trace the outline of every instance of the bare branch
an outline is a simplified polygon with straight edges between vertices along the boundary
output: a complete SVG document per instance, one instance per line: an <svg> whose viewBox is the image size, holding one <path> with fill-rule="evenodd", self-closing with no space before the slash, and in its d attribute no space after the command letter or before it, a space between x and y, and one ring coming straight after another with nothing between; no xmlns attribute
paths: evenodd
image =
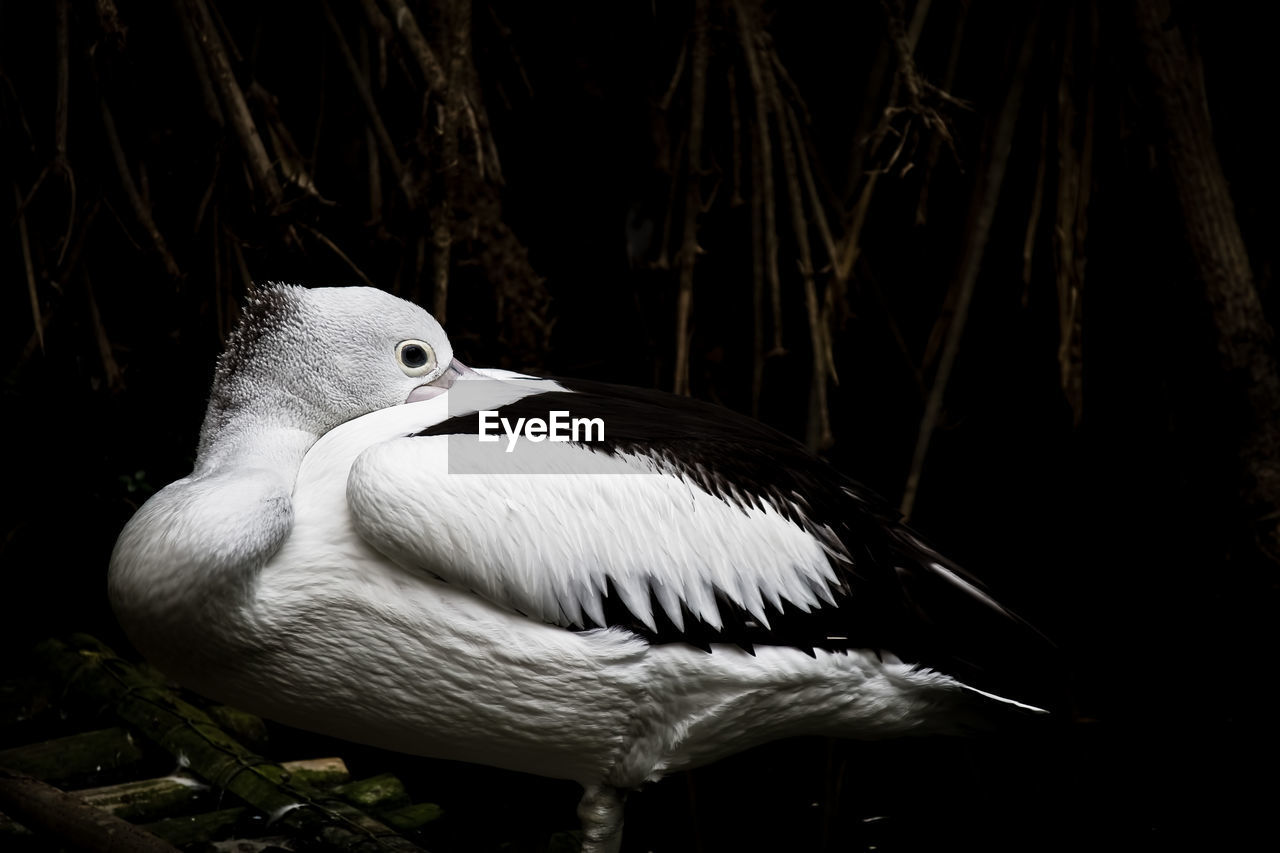
<svg viewBox="0 0 1280 853"><path fill-rule="evenodd" d="M702 173L702 148L706 98L706 82L710 51L708 40L710 0L697 0L694 13L691 82L689 139L682 243L678 259L680 270L676 323L676 354L673 393L688 395L689 391L689 355L694 269L699 251L697 236L698 215L701 209L700 180Z"/></svg>
<svg viewBox="0 0 1280 853"><path fill-rule="evenodd" d="M300 222L299 225L332 252L356 274L366 286L376 287L373 282L353 260L345 253L329 238L320 231L305 223Z"/></svg>
<svg viewBox="0 0 1280 853"><path fill-rule="evenodd" d="M968 220L970 224L963 246L957 277L953 286L956 295L944 345L919 428L917 440L900 507L902 515L909 518L914 506L924 465L935 429L941 415L944 397L951 373L956 361L967 320L967 315L1000 194L1025 83L1026 75L1036 41L1038 19L1033 19L1024 38L1004 103L991 131L986 160L976 178Z"/></svg>
<svg viewBox="0 0 1280 853"><path fill-rule="evenodd" d="M150 239L152 246L159 255L167 273L172 279L181 278L181 271L152 215L150 206L139 192L134 180L117 133L114 117L104 98L100 98L99 103L104 133L124 193L136 220Z"/></svg>
<svg viewBox="0 0 1280 853"><path fill-rule="evenodd" d="M773 323L773 345L770 355L783 354L781 282L778 267L778 252L772 146L769 128L770 120L770 100L767 95L766 84L755 46L758 38L759 26L756 18L744 9L744 0L733 0L739 37L755 96L758 149L756 155L763 163L759 173L761 177L764 251L764 266L770 288Z"/></svg>
<svg viewBox="0 0 1280 853"><path fill-rule="evenodd" d="M56 54L55 83L56 87L54 144L55 158L59 161L65 160L67 151L69 104L69 83L70 79L69 62L69 0L56 0L55 5L56 27Z"/></svg>
<svg viewBox="0 0 1280 853"><path fill-rule="evenodd" d="M44 323L41 315L40 304L25 215L22 209L22 195L17 184L13 184L13 192L18 212L17 217L18 234L22 254L29 301L35 333L41 352L45 351L43 333Z"/></svg>
<svg viewBox="0 0 1280 853"><path fill-rule="evenodd" d="M389 168L398 176L400 186L411 207L417 206L418 196L412 176L401 162L375 102L372 91L347 42L341 26L333 14L327 0L322 0L321 8L352 81L382 155L387 160Z"/></svg>
<svg viewBox="0 0 1280 853"><path fill-rule="evenodd" d="M242 92L236 80L224 46L217 33L205 0L185 0L196 42L200 46L211 73L211 77L243 151L255 183L270 208L278 206L282 198L281 189Z"/></svg>
<svg viewBox="0 0 1280 853"><path fill-rule="evenodd" d="M763 53L759 58L767 91L772 99L774 109L779 117L779 140L790 206L790 217L799 257L799 267L803 283L812 355L812 367L810 409L806 442L811 449L823 449L829 447L834 441L830 425L827 397L827 367L834 360L829 352L830 342L819 306L802 191L800 184L798 158L791 136L786 127L784 113L786 109L766 58Z"/></svg>
<svg viewBox="0 0 1280 853"><path fill-rule="evenodd" d="M444 70L431 47L423 35L412 12L403 0L387 0L387 4L392 13L394 22L418 64L429 91L436 92L443 92L448 84Z"/></svg>

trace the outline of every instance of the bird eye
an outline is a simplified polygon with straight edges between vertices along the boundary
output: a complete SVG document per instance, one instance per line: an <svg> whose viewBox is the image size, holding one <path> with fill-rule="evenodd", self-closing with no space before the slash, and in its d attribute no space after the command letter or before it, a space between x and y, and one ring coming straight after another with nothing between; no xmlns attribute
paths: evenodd
<svg viewBox="0 0 1280 853"><path fill-rule="evenodd" d="M418 377L428 373L436 367L436 361L434 351L426 342L418 340L407 340L399 343L396 348L396 357L403 372L410 377Z"/></svg>

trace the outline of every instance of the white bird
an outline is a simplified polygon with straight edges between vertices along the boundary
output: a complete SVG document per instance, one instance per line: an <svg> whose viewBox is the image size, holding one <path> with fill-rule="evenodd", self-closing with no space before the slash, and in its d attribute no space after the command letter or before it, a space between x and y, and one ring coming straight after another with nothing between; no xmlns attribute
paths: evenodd
<svg viewBox="0 0 1280 853"><path fill-rule="evenodd" d="M623 791L770 740L804 733L863 738L967 732L996 716L1040 710L962 681L966 654L938 650L957 635L928 611L931 599L970 617L1017 623L897 520L896 513L778 432L721 408L651 391L475 370L458 363L443 328L422 309L376 289L273 286L253 295L218 364L193 473L152 497L123 529L112 557L108 590L118 618L139 650L168 675L197 691L291 725L402 752L487 764L581 782L584 851L617 850L621 837ZM505 420L514 435L481 442L481 429ZM546 434L576 421L584 431L568 442Z"/></svg>

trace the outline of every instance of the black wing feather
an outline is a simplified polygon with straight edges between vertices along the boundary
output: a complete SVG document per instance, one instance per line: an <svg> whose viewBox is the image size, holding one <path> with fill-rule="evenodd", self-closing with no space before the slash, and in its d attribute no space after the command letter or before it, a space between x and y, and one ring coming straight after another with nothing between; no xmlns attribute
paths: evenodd
<svg viewBox="0 0 1280 853"><path fill-rule="evenodd" d="M750 651L758 645L787 645L803 650L884 649L904 660L925 664L977 684L992 683L990 659L1013 644L1044 640L1021 620L987 598L977 581L940 554L903 523L897 510L872 490L843 475L792 438L760 422L719 406L658 391L583 380L556 380L568 390L532 394L498 409L502 418L548 418L551 410L569 411L573 417L601 418L605 425L604 440L580 443L598 452L642 454L655 460L659 467L732 505L745 508L767 504L825 544L840 584L831 591L838 604L805 612L787 602L780 613L770 608L768 629L721 593L716 596L724 627L718 631L683 608L684 630L678 630L655 600L652 609L658 630L651 630L630 612L610 586L604 608L606 625L624 626L654 643L686 642L709 650L712 643L734 643ZM417 433L424 436L479 433L478 413L457 416ZM976 595L947 579L935 565L974 586Z"/></svg>

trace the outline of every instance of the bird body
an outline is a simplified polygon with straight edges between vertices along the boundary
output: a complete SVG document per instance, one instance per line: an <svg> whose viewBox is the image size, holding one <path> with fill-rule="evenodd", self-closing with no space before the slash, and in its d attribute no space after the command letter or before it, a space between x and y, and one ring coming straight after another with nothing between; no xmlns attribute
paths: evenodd
<svg viewBox="0 0 1280 853"><path fill-rule="evenodd" d="M830 471L829 495L803 494L805 483L829 476L822 463L755 422L664 398L466 368L456 361L442 329L422 310L373 289L276 287L251 304L219 365L194 472L151 498L123 530L112 559L108 588L120 620L141 652L175 679L205 694L299 727L403 752L482 763L581 782L587 849L615 849L620 837L621 801L611 794L776 738L799 734L868 738L968 732L995 708L1036 710L862 643L857 624L832 634L833 619L877 613L874 592L897 583L896 566L876 566L850 534L864 528L883 539L878 551L938 579L981 609L999 609L900 526L865 508L866 497ZM563 404L603 413L603 443L531 441L509 454L504 443L476 441L476 412L551 412ZM720 422L729 457L717 467L706 436L689 435L689 418L746 425L740 448ZM787 452L800 459L773 490L752 491L753 476L780 468ZM644 413L652 414L658 438L646 445L640 435Z"/></svg>

